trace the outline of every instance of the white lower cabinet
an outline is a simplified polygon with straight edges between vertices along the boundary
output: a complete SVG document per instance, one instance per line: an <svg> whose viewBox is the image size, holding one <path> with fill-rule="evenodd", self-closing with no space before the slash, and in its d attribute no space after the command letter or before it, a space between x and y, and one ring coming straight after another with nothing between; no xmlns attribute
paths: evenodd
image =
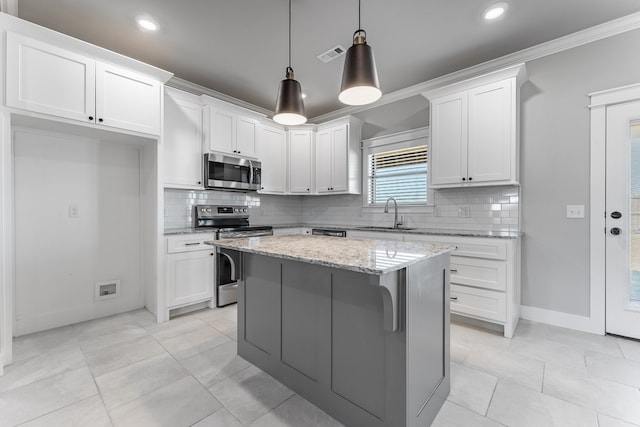
<svg viewBox="0 0 640 427"><path fill-rule="evenodd" d="M451 313L501 325L504 329L504 337L511 338L518 323L520 307L520 239L495 238L405 234L404 241L422 241L430 243L442 243L456 246L451 255L450 270L450 307Z"/></svg>
<svg viewBox="0 0 640 427"><path fill-rule="evenodd" d="M166 278L166 296L168 309L173 309L200 302L209 301L211 307L215 306L214 301L215 261L215 248L203 242L215 239L214 235L209 233L200 233L167 237Z"/></svg>

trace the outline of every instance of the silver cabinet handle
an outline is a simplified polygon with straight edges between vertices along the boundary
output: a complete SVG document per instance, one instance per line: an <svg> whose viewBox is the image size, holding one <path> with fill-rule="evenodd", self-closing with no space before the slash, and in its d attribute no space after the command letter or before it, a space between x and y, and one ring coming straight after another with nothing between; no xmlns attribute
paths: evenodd
<svg viewBox="0 0 640 427"><path fill-rule="evenodd" d="M195 242L191 243L185 243L185 246L196 246L201 244L201 242Z"/></svg>

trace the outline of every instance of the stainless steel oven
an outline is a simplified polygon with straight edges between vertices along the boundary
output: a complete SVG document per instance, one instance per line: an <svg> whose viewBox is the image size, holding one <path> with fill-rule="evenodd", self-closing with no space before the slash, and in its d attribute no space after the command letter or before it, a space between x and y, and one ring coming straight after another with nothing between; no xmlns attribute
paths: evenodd
<svg viewBox="0 0 640 427"><path fill-rule="evenodd" d="M216 239L229 239L250 237L267 236L273 235L272 226L249 226L249 208L245 206L223 206L199 205L194 208L195 228L205 228L216 232ZM237 302L237 289L241 271L241 257L239 252L218 247L216 262L215 287L216 305L219 307Z"/></svg>
<svg viewBox="0 0 640 427"><path fill-rule="evenodd" d="M242 270L241 265L241 252L218 247L216 293L217 291L217 306L222 306L237 302L237 293L238 283L241 279L240 274ZM217 239L231 239L268 236L273 235L273 231L271 226L244 226L236 227L222 228L218 230Z"/></svg>
<svg viewBox="0 0 640 427"><path fill-rule="evenodd" d="M240 191L257 190L261 188L261 164L259 161L211 153L204 154L204 184L206 188L215 189L240 190Z"/></svg>

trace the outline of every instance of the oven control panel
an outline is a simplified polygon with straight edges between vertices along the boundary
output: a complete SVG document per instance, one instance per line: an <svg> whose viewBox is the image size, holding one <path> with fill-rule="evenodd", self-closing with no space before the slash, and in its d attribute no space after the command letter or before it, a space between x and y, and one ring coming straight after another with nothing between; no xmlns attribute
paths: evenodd
<svg viewBox="0 0 640 427"><path fill-rule="evenodd" d="M233 217L248 217L249 213L249 210L247 206L223 206L201 205L197 205L196 208L196 218L200 218Z"/></svg>

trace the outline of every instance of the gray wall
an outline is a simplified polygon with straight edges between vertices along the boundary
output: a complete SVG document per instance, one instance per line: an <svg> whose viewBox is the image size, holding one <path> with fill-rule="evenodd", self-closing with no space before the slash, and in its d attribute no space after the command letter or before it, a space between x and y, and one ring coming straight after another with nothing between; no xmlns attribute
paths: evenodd
<svg viewBox="0 0 640 427"><path fill-rule="evenodd" d="M640 44L640 29L526 63L529 79L522 88L521 141L521 229L524 233L522 252L522 304L535 307L585 316L589 316L589 247L590 133L589 93L640 82L640 62L636 52ZM586 219L566 219L566 204L584 204L587 210Z"/></svg>

